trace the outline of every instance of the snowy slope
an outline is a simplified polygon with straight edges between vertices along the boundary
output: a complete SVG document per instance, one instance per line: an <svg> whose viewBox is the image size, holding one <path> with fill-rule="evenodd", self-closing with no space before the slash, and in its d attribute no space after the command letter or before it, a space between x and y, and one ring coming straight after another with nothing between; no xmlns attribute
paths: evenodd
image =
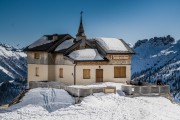
<svg viewBox="0 0 180 120"><path fill-rule="evenodd" d="M26 57L26 54L19 49L6 44L0 43L0 77L1 75L0 80L0 82L14 79L25 78L27 74L27 65L25 57Z"/></svg>
<svg viewBox="0 0 180 120"><path fill-rule="evenodd" d="M56 108L55 111L53 111L49 112L47 108L42 106L42 104L46 100L44 99L43 101L41 98L36 95L32 101L35 101L35 97L37 101L42 101L42 103L41 103L35 102L39 104L27 104L25 105L21 103L17 104L17 105L21 106L18 108L8 112L6 111L0 113L0 119L5 120L41 120L39 119L48 120L72 120L70 119L77 120L121 120L119 119L126 120L153 120L179 120L180 116L180 106L176 104L171 103L171 101L165 98L161 97L137 97L133 98L121 96L118 94L111 94L97 93L95 94L84 98L82 102L79 104L72 105L65 108L63 108L59 106L52 106L51 110L52 109ZM55 100L61 99L62 102L53 102L50 104L62 104L66 105L66 103L70 103L67 101L72 101L71 97L66 93L61 90L54 89L55 91L57 90L56 95L60 97L55 98ZM29 92L24 98L23 101L27 103L27 101L29 97L26 97L35 90L38 94L44 90L40 88L39 88ZM50 95L48 92L45 96L45 98L52 99L51 94L52 91L50 89ZM112 85L119 86L114 83L115 84ZM35 103L33 102L28 102L29 103ZM45 92L47 92L46 89Z"/></svg>
<svg viewBox="0 0 180 120"><path fill-rule="evenodd" d="M180 102L180 92L178 92L175 94L174 101L176 102Z"/></svg>
<svg viewBox="0 0 180 120"><path fill-rule="evenodd" d="M154 83L158 78L162 79L163 83L166 84L170 85L171 89L171 93L172 92L174 96L180 91L180 40L176 41L170 36L166 36L168 37L155 37L148 40L147 39L143 40L139 40L136 44L135 43L134 50L137 54L132 57L132 79Z"/></svg>
<svg viewBox="0 0 180 120"><path fill-rule="evenodd" d="M20 108L30 104L33 105L37 106L41 106L45 109L50 112L57 110L55 109L63 108L67 107L73 104L75 104L75 102L74 98L69 95L66 91L61 89L45 88L37 88L35 89L31 89L23 98L21 102L7 109L8 111L12 111Z"/></svg>

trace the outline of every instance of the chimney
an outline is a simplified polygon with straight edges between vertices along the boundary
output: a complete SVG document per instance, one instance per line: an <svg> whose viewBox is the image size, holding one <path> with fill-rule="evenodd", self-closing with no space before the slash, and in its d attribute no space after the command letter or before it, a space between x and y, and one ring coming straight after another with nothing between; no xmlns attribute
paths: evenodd
<svg viewBox="0 0 180 120"><path fill-rule="evenodd" d="M57 40L58 38L58 34L53 34L53 40Z"/></svg>

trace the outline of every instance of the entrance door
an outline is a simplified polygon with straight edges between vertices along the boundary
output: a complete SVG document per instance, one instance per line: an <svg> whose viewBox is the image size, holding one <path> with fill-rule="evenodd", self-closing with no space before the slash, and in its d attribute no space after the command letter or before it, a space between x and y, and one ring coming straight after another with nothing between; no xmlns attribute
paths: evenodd
<svg viewBox="0 0 180 120"><path fill-rule="evenodd" d="M96 82L103 82L103 69L96 69Z"/></svg>

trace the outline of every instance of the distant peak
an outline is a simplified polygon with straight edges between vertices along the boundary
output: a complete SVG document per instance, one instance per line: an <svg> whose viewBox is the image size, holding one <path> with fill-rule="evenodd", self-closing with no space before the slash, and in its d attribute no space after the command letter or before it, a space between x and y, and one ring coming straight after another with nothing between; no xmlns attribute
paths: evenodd
<svg viewBox="0 0 180 120"><path fill-rule="evenodd" d="M165 36L167 37L158 37L150 38L149 40L147 39L139 40L135 43L134 48L136 48L142 45L142 44L149 43L152 45L158 46L162 46L174 43L175 41L175 39L169 35Z"/></svg>
<svg viewBox="0 0 180 120"><path fill-rule="evenodd" d="M1 43L0 41L0 46L4 48L9 51L20 51L21 49L15 47L5 43Z"/></svg>

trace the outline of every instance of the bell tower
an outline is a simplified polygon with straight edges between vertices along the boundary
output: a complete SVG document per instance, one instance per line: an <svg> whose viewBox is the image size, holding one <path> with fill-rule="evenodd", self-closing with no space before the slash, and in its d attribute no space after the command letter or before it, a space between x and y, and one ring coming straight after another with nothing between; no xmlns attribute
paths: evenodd
<svg viewBox="0 0 180 120"><path fill-rule="evenodd" d="M80 23L79 27L78 32L76 35L76 41L82 40L82 42L80 46L82 47L80 48L85 48L86 34L85 36L84 29L82 19L83 10L82 12L81 10L80 17Z"/></svg>

